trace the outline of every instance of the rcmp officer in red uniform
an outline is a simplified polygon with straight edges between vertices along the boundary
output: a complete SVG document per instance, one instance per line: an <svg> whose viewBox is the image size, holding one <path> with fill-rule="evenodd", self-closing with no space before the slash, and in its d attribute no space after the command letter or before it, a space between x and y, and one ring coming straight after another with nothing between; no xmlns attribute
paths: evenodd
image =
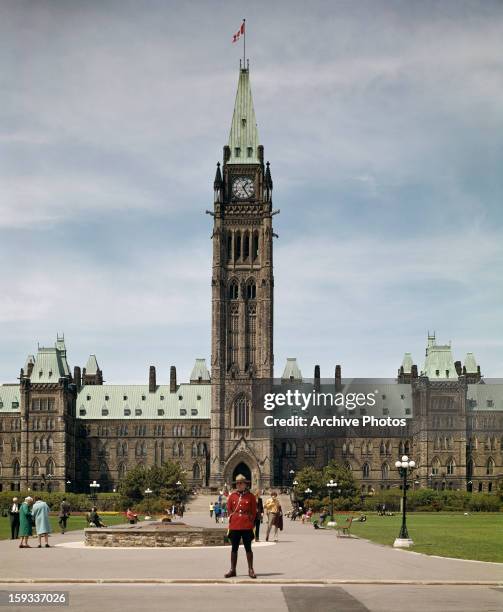
<svg viewBox="0 0 503 612"><path fill-rule="evenodd" d="M224 576L228 578L236 576L236 569L239 545L242 538L246 554L248 565L248 573L251 578L257 578L253 568L253 553L251 547L251 543L254 537L254 526L257 510L256 498L250 491L248 487L250 481L244 476L240 474L235 478L236 489L229 497L227 503L227 509L229 520L229 538L232 544L231 557L231 568Z"/></svg>

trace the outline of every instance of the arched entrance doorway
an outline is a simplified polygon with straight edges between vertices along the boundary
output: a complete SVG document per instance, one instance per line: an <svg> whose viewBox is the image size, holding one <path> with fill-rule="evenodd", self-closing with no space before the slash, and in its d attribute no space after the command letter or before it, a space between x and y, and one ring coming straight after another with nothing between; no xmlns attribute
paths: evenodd
<svg viewBox="0 0 503 612"><path fill-rule="evenodd" d="M243 463L245 462L240 462L234 469L232 475L232 481L234 482L236 478L237 475L241 474L245 476L251 483L252 477L251 471L247 464Z"/></svg>

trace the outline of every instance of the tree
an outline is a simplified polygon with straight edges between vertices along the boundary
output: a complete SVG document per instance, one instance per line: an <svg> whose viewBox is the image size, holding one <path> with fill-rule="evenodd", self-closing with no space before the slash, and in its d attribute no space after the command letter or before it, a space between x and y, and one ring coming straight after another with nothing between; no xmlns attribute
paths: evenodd
<svg viewBox="0 0 503 612"><path fill-rule="evenodd" d="M318 507L329 495L329 489L326 484L333 479L339 485L333 490L334 499L339 500L353 500L357 493L357 491L352 472L349 469L339 465L335 460L331 460L328 465L321 470L312 466L308 466L299 471L296 475L297 486L294 488L296 499L303 504L310 500L309 504ZM305 493L306 489L310 489L313 493L307 494ZM337 493L340 489L341 493Z"/></svg>
<svg viewBox="0 0 503 612"><path fill-rule="evenodd" d="M140 465L127 472L125 476L119 484L118 491L124 506L137 504L143 501L145 497L145 491L148 487L152 490L151 499L159 498L173 502L180 503L185 501L190 493L182 467L178 462L167 461L161 466L155 466L147 467ZM182 483L179 485L175 484L178 482Z"/></svg>

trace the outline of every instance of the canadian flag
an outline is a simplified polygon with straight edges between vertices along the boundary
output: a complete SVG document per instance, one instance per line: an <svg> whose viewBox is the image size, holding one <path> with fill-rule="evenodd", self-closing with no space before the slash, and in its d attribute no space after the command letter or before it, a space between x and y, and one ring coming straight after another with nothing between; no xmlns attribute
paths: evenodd
<svg viewBox="0 0 503 612"><path fill-rule="evenodd" d="M244 19L240 27L236 33L233 36L232 42L234 43L238 41L241 36L245 34L245 21Z"/></svg>

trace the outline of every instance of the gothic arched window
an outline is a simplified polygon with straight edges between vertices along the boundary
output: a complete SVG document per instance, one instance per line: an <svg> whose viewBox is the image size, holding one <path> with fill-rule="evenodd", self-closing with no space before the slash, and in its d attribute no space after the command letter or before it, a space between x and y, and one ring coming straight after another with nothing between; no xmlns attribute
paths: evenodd
<svg viewBox="0 0 503 612"><path fill-rule="evenodd" d="M370 474L370 467L368 463L366 462L365 462L362 467L362 474L364 479L365 479L369 478Z"/></svg>
<svg viewBox="0 0 503 612"><path fill-rule="evenodd" d="M387 463L383 463L381 467L381 475L383 480L385 480L389 478L389 467Z"/></svg>
<svg viewBox="0 0 503 612"><path fill-rule="evenodd" d="M201 476L201 473L199 464L195 463L193 467L193 479L196 480L200 480Z"/></svg>
<svg viewBox="0 0 503 612"><path fill-rule="evenodd" d="M493 475L494 471L495 463L492 457L490 457L487 462L486 467L486 475Z"/></svg>
<svg viewBox="0 0 503 612"><path fill-rule="evenodd" d="M237 280L232 280L229 286L229 298L233 300L238 299L239 294L239 290Z"/></svg>
<svg viewBox="0 0 503 612"><path fill-rule="evenodd" d="M49 458L46 463L46 474L54 476L55 468L55 464L53 459L51 458Z"/></svg>
<svg viewBox="0 0 503 612"><path fill-rule="evenodd" d="M40 473L40 462L37 460L39 459L34 459L32 463L31 470L32 476L38 476Z"/></svg>
<svg viewBox="0 0 503 612"><path fill-rule="evenodd" d="M249 428L250 424L249 406L249 402L247 398L242 395L235 399L234 404L233 412L234 420L234 428Z"/></svg>

